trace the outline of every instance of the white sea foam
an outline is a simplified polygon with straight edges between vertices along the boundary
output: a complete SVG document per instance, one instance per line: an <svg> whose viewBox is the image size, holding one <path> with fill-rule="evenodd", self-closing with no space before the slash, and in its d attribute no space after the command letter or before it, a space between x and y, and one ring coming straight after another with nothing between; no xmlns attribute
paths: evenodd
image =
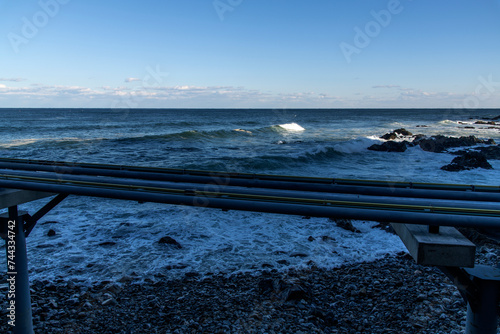
<svg viewBox="0 0 500 334"><path fill-rule="evenodd" d="M134 272L144 277L160 273L173 277L194 271L204 274L217 272L230 273L261 269L263 264L270 264L279 270L295 267L305 267L311 260L319 266L329 268L346 263L374 260L388 254L403 251L404 247L398 237L371 227L376 223L355 221L354 225L363 233L354 233L343 230L326 218L301 219L303 217L235 211L224 212L214 209L194 208L150 203L142 204L124 201L73 197L64 202L46 217L44 221L57 220L57 223L41 224L34 229L28 240L28 252L32 279L75 278L90 282L108 279L116 279ZM158 240L167 234L182 244L182 249L159 244ZM30 209L43 204L43 200L25 206ZM48 238L47 233L50 228L56 230L56 236ZM115 242L113 246L98 246L104 242ZM294 253L301 253L307 257L293 257ZM278 260L287 260L289 264L278 264ZM0 265L5 265L5 258L1 257ZM311 235L315 240L309 241Z"/></svg>
<svg viewBox="0 0 500 334"><path fill-rule="evenodd" d="M296 123L289 123L285 124L280 124L279 127L288 131L296 132L305 131L305 128Z"/></svg>

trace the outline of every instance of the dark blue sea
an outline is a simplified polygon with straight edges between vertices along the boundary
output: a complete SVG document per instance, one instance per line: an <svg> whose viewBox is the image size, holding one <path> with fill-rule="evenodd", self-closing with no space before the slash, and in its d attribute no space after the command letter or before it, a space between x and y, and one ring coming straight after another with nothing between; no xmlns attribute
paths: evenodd
<svg viewBox="0 0 500 334"><path fill-rule="evenodd" d="M480 184L500 184L500 160L490 160L493 170L477 169L455 173L443 171L440 167L451 162L452 154L427 152L415 145L404 152L377 152L366 149L371 145L383 142L380 136L395 129L404 128L415 134L458 136L474 135L479 138L500 141L500 125L474 124L479 120L500 115L500 110L426 109L350 109L344 110L220 109L0 109L0 157L101 163L242 172L402 181ZM45 279L59 278L92 281L117 278L135 274L145 278L160 275L175 276L190 272L211 273L261 270L263 264L279 269L308 266L313 261L317 266L332 267L348 262L372 260L405 249L398 238L372 227L376 223L357 221L353 224L364 233L354 234L339 228L326 219L298 217L246 212L223 212L219 210L79 197L68 198L42 220L28 239L31 277ZM183 245L182 249L173 249L157 244L159 238L169 235ZM30 212L44 204L42 200L24 206ZM289 257L294 252L305 253L307 257ZM46 236L49 229L57 231L54 237ZM319 241L308 242L309 235Z"/></svg>

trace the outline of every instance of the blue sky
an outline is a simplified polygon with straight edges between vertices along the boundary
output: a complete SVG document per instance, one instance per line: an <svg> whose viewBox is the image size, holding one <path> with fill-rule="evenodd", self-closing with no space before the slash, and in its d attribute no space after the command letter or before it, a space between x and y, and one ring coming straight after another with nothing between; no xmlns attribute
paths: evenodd
<svg viewBox="0 0 500 334"><path fill-rule="evenodd" d="M479 108L500 107L500 0L473 1L387 0L346 1L238 0L135 1L57 0L25 1L0 0L0 107L56 107L191 108L371 108L402 107Z"/></svg>

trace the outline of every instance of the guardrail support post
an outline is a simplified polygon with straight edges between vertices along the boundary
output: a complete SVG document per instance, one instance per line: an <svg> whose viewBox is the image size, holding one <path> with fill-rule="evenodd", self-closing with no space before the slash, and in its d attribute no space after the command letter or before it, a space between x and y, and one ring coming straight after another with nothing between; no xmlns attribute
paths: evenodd
<svg viewBox="0 0 500 334"><path fill-rule="evenodd" d="M467 295L467 317L466 334L497 334L497 319L499 299L500 277L500 269L482 265L478 265L474 268L463 269L470 275L471 281L475 288L475 295Z"/></svg>
<svg viewBox="0 0 500 334"><path fill-rule="evenodd" d="M23 219L18 213L17 206L9 207L8 220L2 219L4 223L2 237L5 237L6 245L7 267L8 282L9 286L7 299L9 303L7 308L9 312L7 316L7 321L15 334L30 334L34 333L33 328L31 302L29 282L27 253Z"/></svg>

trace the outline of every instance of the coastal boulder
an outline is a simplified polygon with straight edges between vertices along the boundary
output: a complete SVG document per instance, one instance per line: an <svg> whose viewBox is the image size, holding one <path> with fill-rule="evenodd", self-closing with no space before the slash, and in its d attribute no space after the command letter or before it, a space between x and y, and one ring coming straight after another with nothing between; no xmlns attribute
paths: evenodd
<svg viewBox="0 0 500 334"><path fill-rule="evenodd" d="M486 141L478 138L474 136L450 137L441 135L437 135L429 138L420 139L418 143L422 150L430 152L441 153L447 150L447 149L457 147L472 146L480 144L494 144L494 141L490 139L491 140Z"/></svg>
<svg viewBox="0 0 500 334"><path fill-rule="evenodd" d="M500 146L496 145L495 146L491 146L476 148L476 150L477 150L483 154L484 154L487 159L493 159L500 160Z"/></svg>
<svg viewBox="0 0 500 334"><path fill-rule="evenodd" d="M399 128L401 129L397 129L390 133L384 134L386 135L381 136L382 139L389 140L393 140L399 137L400 136L412 136L412 133L403 128Z"/></svg>
<svg viewBox="0 0 500 334"><path fill-rule="evenodd" d="M381 144L375 144L368 147L368 150L376 151L389 152L402 152L406 151L408 142L406 141L400 142L388 141Z"/></svg>
<svg viewBox="0 0 500 334"><path fill-rule="evenodd" d="M487 160L484 154L480 152L465 152L464 154L453 159L451 163L440 168L447 171L455 171L470 170L476 168L492 169L492 167Z"/></svg>

